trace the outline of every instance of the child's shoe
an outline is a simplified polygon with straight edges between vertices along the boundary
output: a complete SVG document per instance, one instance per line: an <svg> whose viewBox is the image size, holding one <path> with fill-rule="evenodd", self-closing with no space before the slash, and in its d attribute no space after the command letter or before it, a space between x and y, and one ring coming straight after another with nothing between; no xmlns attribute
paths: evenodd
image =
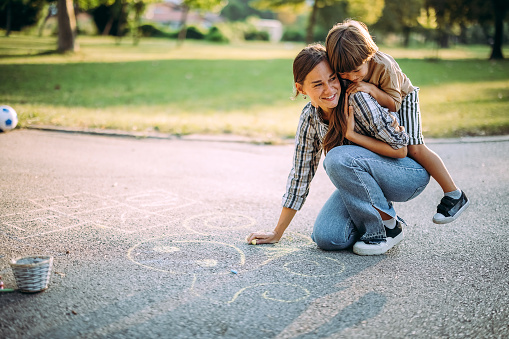
<svg viewBox="0 0 509 339"><path fill-rule="evenodd" d="M442 198L440 203L437 207L437 212L433 218L433 222L437 224L444 224L449 223L457 219L464 210L468 207L470 202L462 190L461 198L456 199L446 196Z"/></svg>

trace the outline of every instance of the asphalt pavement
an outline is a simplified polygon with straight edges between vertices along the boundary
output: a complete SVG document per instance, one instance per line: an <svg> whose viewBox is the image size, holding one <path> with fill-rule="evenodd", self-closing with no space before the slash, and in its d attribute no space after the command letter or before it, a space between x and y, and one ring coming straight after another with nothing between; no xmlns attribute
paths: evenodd
<svg viewBox="0 0 509 339"><path fill-rule="evenodd" d="M460 219L448 225L434 225L431 220L442 193L433 179L423 193L412 201L396 204L396 210L407 222L404 241L384 255L371 257L357 256L350 251L328 252L318 249L310 238L315 216L334 189L321 166L313 182L308 199L278 245L246 245L245 238L250 231L273 229L277 221L293 152L293 145L266 145L208 140L151 139L28 130L0 133L0 272L6 288L18 289L9 260L30 255L48 255L55 258L48 290L36 293L0 292L0 338L422 338L509 338L509 226L509 137L433 141L428 144L443 159L456 182L468 195L472 204Z"/></svg>

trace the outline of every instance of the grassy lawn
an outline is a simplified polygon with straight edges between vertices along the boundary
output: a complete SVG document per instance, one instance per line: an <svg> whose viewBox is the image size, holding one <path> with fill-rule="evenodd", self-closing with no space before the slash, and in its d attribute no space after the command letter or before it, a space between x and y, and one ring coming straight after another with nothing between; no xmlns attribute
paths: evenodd
<svg viewBox="0 0 509 339"><path fill-rule="evenodd" d="M293 137L301 110L305 103L303 99L292 100L292 59L304 45L296 44L247 43L240 45L219 45L188 41L178 49L173 40L143 39L139 46L133 46L128 38L117 44L112 38L96 37L79 37L81 51L73 56L45 53L56 45L54 38L39 38L24 36L11 36L10 38L0 37L0 103L12 106L20 116L20 126L35 125L51 125L84 128L120 129L130 131L156 131L175 134L211 133L228 133L256 137L267 141ZM489 47L480 46L447 50L380 48L394 56L415 85L421 88L420 97L425 137L448 137L470 135L509 134L509 62L489 62Z"/></svg>

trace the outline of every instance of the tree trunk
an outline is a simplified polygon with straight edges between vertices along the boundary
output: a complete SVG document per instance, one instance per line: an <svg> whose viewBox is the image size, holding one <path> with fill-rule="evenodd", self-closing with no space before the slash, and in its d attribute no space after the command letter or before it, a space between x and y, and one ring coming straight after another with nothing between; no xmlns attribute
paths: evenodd
<svg viewBox="0 0 509 339"><path fill-rule="evenodd" d="M314 29L316 22L316 18L318 7L318 1L320 0L314 0L312 11L309 18L306 35L306 42L307 44L311 44L314 40Z"/></svg>
<svg viewBox="0 0 509 339"><path fill-rule="evenodd" d="M121 1L121 5L119 15L117 26L117 35L118 37L122 37L124 34L125 22L124 17L125 19L125 14L127 5L125 1L126 0L122 0L124 1Z"/></svg>
<svg viewBox="0 0 509 339"><path fill-rule="evenodd" d="M441 48L445 48L445 49L449 48L449 35L447 30L445 29L440 29L438 33L438 46Z"/></svg>
<svg viewBox="0 0 509 339"><path fill-rule="evenodd" d="M113 4L109 7L109 10L110 16L107 23L106 24L102 33L103 36L108 36L110 33L114 23L115 19L119 20L120 22L121 18L121 7L122 5L121 0L115 0ZM117 27L118 29L118 25L117 23Z"/></svg>
<svg viewBox="0 0 509 339"><path fill-rule="evenodd" d="M465 23L463 22L461 22L459 26L460 26L460 30L459 41L460 43L466 45L468 44L467 33L467 27Z"/></svg>
<svg viewBox="0 0 509 339"><path fill-rule="evenodd" d="M101 35L104 36L108 36L110 32L113 25L114 20L114 16L115 15L111 14L109 19Z"/></svg>
<svg viewBox="0 0 509 339"><path fill-rule="evenodd" d="M504 23L503 21L505 16L506 8L502 0L496 1L498 0L492 0L495 18L495 33L493 45L490 60L505 59L502 52L503 38L503 27Z"/></svg>
<svg viewBox="0 0 509 339"><path fill-rule="evenodd" d="M134 18L133 39L133 45L138 45L140 40L140 35L141 17L144 10L145 9L145 5L143 1L139 1L134 3L135 16Z"/></svg>
<svg viewBox="0 0 509 339"><path fill-rule="evenodd" d="M189 12L189 8L187 5L183 5L182 8L183 9L181 22L180 26L180 30L178 35L177 46L181 46L186 38L187 30L187 17Z"/></svg>
<svg viewBox="0 0 509 339"><path fill-rule="evenodd" d="M76 18L74 13L73 0L58 0L58 11L57 15L58 19L58 52L62 53L67 52L75 52L79 50L78 45L76 41Z"/></svg>
<svg viewBox="0 0 509 339"><path fill-rule="evenodd" d="M6 31L5 36L7 37L10 35L11 31L12 13L11 9L11 5L12 1L10 0L8 0L7 4L6 5Z"/></svg>
<svg viewBox="0 0 509 339"><path fill-rule="evenodd" d="M116 34L117 44L120 44L121 40L121 39L124 35L125 19L124 21L125 16L125 12L127 4L126 4L125 0L121 0L120 3L119 13L118 17L117 26L117 30Z"/></svg>
<svg viewBox="0 0 509 339"><path fill-rule="evenodd" d="M39 28L38 35L40 37L42 37L44 29L45 26L48 20L51 16L52 12L52 5L49 5L48 8L47 14L44 19L42 23Z"/></svg>
<svg viewBox="0 0 509 339"><path fill-rule="evenodd" d="M406 48L408 48L410 44L411 27L407 26L405 26L402 28L403 36L403 46Z"/></svg>

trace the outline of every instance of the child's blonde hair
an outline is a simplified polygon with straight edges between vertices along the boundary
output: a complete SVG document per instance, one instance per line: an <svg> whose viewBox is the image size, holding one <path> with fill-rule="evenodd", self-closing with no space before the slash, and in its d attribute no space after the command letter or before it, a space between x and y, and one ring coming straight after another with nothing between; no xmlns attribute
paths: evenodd
<svg viewBox="0 0 509 339"><path fill-rule="evenodd" d="M361 22L349 19L341 23L336 24L329 32L326 39L326 47L327 53L332 69L337 73L345 73L350 72L356 69L371 58L378 50L377 46L370 35L366 25Z"/></svg>

